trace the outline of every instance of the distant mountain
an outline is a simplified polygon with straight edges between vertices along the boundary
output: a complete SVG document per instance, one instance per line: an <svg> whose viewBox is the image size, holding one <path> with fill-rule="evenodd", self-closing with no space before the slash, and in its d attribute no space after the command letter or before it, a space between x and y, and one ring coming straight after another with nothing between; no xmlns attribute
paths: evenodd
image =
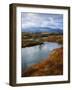
<svg viewBox="0 0 72 90"><path fill-rule="evenodd" d="M55 29L46 27L32 27L34 28L30 28L22 29L22 32L30 32L35 33L42 32L55 33L63 33L63 30L58 28Z"/></svg>

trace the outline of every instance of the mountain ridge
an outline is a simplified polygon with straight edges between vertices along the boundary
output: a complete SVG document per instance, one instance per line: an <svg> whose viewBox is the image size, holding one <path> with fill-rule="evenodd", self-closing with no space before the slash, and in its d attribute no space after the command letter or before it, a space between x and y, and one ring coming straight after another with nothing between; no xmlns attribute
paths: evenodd
<svg viewBox="0 0 72 90"><path fill-rule="evenodd" d="M63 30L58 28L54 28L44 27L31 27L33 28L28 28L22 29L22 32L32 32L33 33L42 32L55 33L55 32L58 33L63 33Z"/></svg>

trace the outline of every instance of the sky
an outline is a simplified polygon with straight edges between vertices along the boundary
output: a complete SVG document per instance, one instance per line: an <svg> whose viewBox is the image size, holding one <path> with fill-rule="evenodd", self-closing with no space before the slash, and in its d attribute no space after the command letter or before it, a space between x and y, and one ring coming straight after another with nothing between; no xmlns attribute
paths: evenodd
<svg viewBox="0 0 72 90"><path fill-rule="evenodd" d="M22 12L21 15L21 23L22 29L30 28L35 27L47 27L57 29L55 28L63 29L63 15L61 14L50 14L46 13L48 14L44 13L34 13L26 12Z"/></svg>

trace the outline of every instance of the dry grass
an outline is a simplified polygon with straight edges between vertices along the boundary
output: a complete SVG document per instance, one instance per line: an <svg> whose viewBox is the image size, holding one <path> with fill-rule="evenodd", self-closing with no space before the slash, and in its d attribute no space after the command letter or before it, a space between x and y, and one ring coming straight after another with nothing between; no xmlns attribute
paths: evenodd
<svg viewBox="0 0 72 90"><path fill-rule="evenodd" d="M58 36L54 35L50 35L52 36L48 36L48 38L42 38L42 41L46 42L44 41L51 42L57 42L61 44L63 43L63 36L61 35L56 35Z"/></svg>

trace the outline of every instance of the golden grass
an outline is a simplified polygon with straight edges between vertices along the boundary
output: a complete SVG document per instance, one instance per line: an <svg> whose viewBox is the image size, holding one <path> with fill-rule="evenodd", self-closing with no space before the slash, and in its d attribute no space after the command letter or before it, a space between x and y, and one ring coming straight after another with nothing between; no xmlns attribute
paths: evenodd
<svg viewBox="0 0 72 90"><path fill-rule="evenodd" d="M45 41L50 42L57 42L61 44L63 43L63 36L61 35L51 35L46 38L42 38L42 41L47 42Z"/></svg>

